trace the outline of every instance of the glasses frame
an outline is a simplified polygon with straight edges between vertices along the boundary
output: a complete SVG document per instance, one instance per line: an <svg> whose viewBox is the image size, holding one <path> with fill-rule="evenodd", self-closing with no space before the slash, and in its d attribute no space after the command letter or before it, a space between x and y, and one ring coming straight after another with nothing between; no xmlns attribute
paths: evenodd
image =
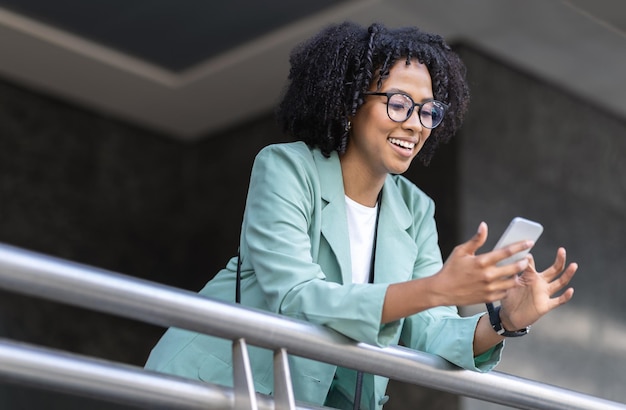
<svg viewBox="0 0 626 410"><path fill-rule="evenodd" d="M416 103L409 95L402 92L364 92L363 95L386 96L387 98L386 109L389 119L393 121L398 123L402 123L406 121L410 118L414 111L415 107L418 107L418 117L420 122L423 127L430 129L434 129L442 123L446 112L450 105L434 99L431 99L422 103ZM390 98L394 95L401 95L409 99L412 104L408 111L407 117L403 121L398 121L392 118L389 112L389 104ZM421 114L422 108L425 104L433 102L439 104L443 107L443 112L441 121L436 125L432 127L425 125L422 121Z"/></svg>

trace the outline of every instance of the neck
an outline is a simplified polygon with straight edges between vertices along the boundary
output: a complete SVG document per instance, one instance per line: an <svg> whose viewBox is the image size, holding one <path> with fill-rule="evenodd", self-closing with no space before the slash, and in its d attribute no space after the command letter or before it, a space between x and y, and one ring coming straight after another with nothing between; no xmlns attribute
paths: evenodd
<svg viewBox="0 0 626 410"><path fill-rule="evenodd" d="M341 161L344 191L347 196L354 201L366 206L373 207L376 205L378 198L384 184L386 174L374 177L368 171L349 166Z"/></svg>

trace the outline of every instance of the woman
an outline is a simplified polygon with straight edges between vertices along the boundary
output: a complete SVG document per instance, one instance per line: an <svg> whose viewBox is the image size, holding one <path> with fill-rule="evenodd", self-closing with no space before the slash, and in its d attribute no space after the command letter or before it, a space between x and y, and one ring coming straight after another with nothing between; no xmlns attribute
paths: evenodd
<svg viewBox="0 0 626 410"><path fill-rule="evenodd" d="M300 142L268 146L259 153L253 167L241 235L241 303L326 326L358 341L384 347L402 341L406 346L440 356L465 369L490 371L499 361L504 337L495 331L488 314L460 318L455 306L502 300L497 325L509 331L526 328L549 311L571 299L574 289L568 289L558 297L550 297L565 287L578 267L572 263L565 269L565 251L559 248L554 264L544 272L536 273L532 257L501 267L496 263L533 245L522 241L504 249L476 255L487 238L487 226L481 222L475 237L456 247L444 264L438 247L433 201L401 175L416 157L427 165L439 144L448 140L461 125L469 97L462 63L440 37L411 28L391 30L376 24L366 29L349 22L325 29L292 52L289 83L277 115L286 132ZM169 329L154 349L145 367L224 385L232 384L231 344L227 341L179 329ZM355 388L356 372L292 356L291 369L296 400L351 409ZM233 302L238 259L234 258L200 293ZM253 348L250 353L256 390L266 394L272 393L272 352ZM362 384L361 408L379 408L383 405L387 379L365 375Z"/></svg>

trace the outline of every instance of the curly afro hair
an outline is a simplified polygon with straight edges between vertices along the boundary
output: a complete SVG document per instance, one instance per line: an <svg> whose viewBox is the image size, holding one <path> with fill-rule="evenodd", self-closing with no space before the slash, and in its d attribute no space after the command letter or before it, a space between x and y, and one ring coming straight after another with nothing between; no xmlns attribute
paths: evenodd
<svg viewBox="0 0 626 410"><path fill-rule="evenodd" d="M284 132L292 138L301 140L311 146L320 148L327 157L332 151L345 152L349 130L349 120L363 103L363 95L375 79L379 90L396 60L404 59L408 65L413 58L427 66L432 80L434 98L450 105L444 120L432 133L418 155L418 159L427 166L440 143L445 143L454 135L462 123L469 100L469 92L465 77L466 72L464 64L439 35L424 32L412 27L393 29L375 23L368 28L349 22L340 24L329 26L293 50L290 59L291 66L287 88L277 110L277 119Z"/></svg>

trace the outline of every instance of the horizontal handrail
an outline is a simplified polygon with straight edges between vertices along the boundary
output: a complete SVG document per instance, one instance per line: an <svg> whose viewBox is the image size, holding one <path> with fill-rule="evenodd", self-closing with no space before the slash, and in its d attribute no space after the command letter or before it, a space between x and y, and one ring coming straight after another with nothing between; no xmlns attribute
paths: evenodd
<svg viewBox="0 0 626 410"><path fill-rule="evenodd" d="M338 365L448 392L523 409L548 409L565 410L626 409L626 405L573 391L497 372L481 373L459 369L439 357L399 347L380 348L362 343L357 343L329 329L309 323L199 296L195 293L44 255L6 245L0 245L0 287L10 290L138 320L166 327L175 326L232 340L243 337L250 344L271 349L282 346L291 354Z"/></svg>
<svg viewBox="0 0 626 410"><path fill-rule="evenodd" d="M167 409L204 410L232 408L235 398L235 394L232 388L186 379L165 374L147 371L140 367L97 359L13 341L0 338L0 378L13 383L26 384L48 390L59 391L106 401L134 405L152 409ZM259 409L272 410L276 409L273 398L257 393L256 398ZM314 410L323 408L299 403L296 408L304 410Z"/></svg>

